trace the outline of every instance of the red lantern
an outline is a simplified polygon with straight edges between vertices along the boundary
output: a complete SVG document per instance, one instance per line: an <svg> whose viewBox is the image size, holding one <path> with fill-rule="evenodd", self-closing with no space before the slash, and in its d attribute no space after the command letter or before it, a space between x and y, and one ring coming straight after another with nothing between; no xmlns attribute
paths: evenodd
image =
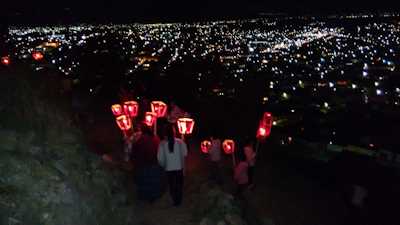
<svg viewBox="0 0 400 225"><path fill-rule="evenodd" d="M265 127L261 126L258 128L257 134L258 135L256 135L258 139L263 139L267 137L267 132Z"/></svg>
<svg viewBox="0 0 400 225"><path fill-rule="evenodd" d="M271 113L267 112L265 112L261 121L260 120L259 128L258 128L256 137L259 139L264 139L268 137L270 135L272 126L273 124L273 118Z"/></svg>
<svg viewBox="0 0 400 225"><path fill-rule="evenodd" d="M123 107L125 115L127 115L132 118L137 116L138 114L138 107L139 107L137 102L135 101L125 101Z"/></svg>
<svg viewBox="0 0 400 225"><path fill-rule="evenodd" d="M272 114L269 112L265 112L263 116L263 119L262 120L264 124L267 128L270 127L268 128L272 127L273 119Z"/></svg>
<svg viewBox="0 0 400 225"><path fill-rule="evenodd" d="M224 140L223 145L223 149L226 154L232 154L235 150L235 142L233 140L227 139L228 140Z"/></svg>
<svg viewBox="0 0 400 225"><path fill-rule="evenodd" d="M43 59L44 57L42 53L40 52L33 52L32 55L33 59L37 61L39 61Z"/></svg>
<svg viewBox="0 0 400 225"><path fill-rule="evenodd" d="M125 115L122 115L118 117L117 116L116 121L118 126L122 131L126 131L130 130L132 126L131 121L129 117Z"/></svg>
<svg viewBox="0 0 400 225"><path fill-rule="evenodd" d="M211 142L207 140L205 140L201 142L201 150L202 152L207 154L209 151L211 147Z"/></svg>
<svg viewBox="0 0 400 225"><path fill-rule="evenodd" d="M120 116L124 113L123 112L122 108L120 104L115 104L111 106L111 109L115 117L116 116Z"/></svg>
<svg viewBox="0 0 400 225"><path fill-rule="evenodd" d="M151 112L146 112L145 117L144 123L148 126L151 126L149 127L153 126L154 122L155 123L157 116L155 113Z"/></svg>
<svg viewBox="0 0 400 225"><path fill-rule="evenodd" d="M160 101L152 101L151 104L151 109L153 113L156 113L156 116L159 117L164 117L167 111L167 106L164 102Z"/></svg>
<svg viewBox="0 0 400 225"><path fill-rule="evenodd" d="M186 134L191 134L193 130L194 126L194 120L190 118L180 118L177 120L178 130L179 128L179 133L183 135Z"/></svg>
<svg viewBox="0 0 400 225"><path fill-rule="evenodd" d="M4 66L8 66L10 63L10 58L7 56L5 56L1 58L1 62Z"/></svg>

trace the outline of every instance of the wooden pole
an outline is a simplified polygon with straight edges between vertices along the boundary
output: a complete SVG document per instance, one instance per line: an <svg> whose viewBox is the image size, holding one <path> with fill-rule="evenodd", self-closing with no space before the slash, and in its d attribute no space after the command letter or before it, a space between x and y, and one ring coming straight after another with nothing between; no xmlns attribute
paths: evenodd
<svg viewBox="0 0 400 225"><path fill-rule="evenodd" d="M256 157L258 155L258 151L260 146L260 142L257 138L256 147L256 152L255 150L256 153Z"/></svg>
<svg viewBox="0 0 400 225"><path fill-rule="evenodd" d="M235 152L232 152L232 157L233 167L237 166L236 165Z"/></svg>
<svg viewBox="0 0 400 225"><path fill-rule="evenodd" d="M154 135L157 136L157 119L156 117L154 124Z"/></svg>

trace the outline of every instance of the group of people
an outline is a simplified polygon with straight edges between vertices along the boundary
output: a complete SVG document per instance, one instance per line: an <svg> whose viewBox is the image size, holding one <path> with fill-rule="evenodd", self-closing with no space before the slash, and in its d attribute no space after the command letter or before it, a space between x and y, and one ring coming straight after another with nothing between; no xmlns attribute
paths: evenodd
<svg viewBox="0 0 400 225"><path fill-rule="evenodd" d="M237 186L236 195L240 196L244 190L248 189L252 189L254 186L254 171L256 159L256 154L253 147L253 143L247 139L243 145L243 148L238 151L238 162L234 166L234 180ZM222 184L221 167L222 144L220 139L215 135L210 136L211 146L208 152L209 156L210 166L209 170L210 172L209 178L218 184Z"/></svg>
<svg viewBox="0 0 400 225"><path fill-rule="evenodd" d="M132 149L130 153L130 161L133 162L135 174L135 181L137 189L138 198L152 202L159 198L162 194L163 184L163 170L165 171L171 196L173 201L173 206L178 206L182 203L183 183L184 179L185 161L187 154L187 147L184 141L176 137L175 126L171 123L167 123L162 127L164 135L160 136L155 135L151 128L144 124L141 124L135 127L132 135L127 143L131 144L130 148Z"/></svg>
<svg viewBox="0 0 400 225"><path fill-rule="evenodd" d="M124 154L124 161L129 161L133 166L138 198L152 202L161 197L164 188L164 176L166 178L174 206L179 206L182 202L183 187L185 166L185 160L188 150L186 143L177 137L176 126L176 121L180 114L187 114L172 102L169 107L169 112L166 120L157 122L159 125L156 133L152 128L143 123L139 123L135 125L131 134L125 137Z"/></svg>

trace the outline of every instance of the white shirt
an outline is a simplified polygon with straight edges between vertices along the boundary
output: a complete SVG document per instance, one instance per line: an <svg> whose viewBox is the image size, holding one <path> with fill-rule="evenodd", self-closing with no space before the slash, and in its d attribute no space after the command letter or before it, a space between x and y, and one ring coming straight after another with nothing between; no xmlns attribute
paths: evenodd
<svg viewBox="0 0 400 225"><path fill-rule="evenodd" d="M220 161L221 157L221 141L219 139L215 139L211 141L211 147L209 151L210 159L211 161L216 162Z"/></svg>
<svg viewBox="0 0 400 225"><path fill-rule="evenodd" d="M158 152L157 157L160 164L160 165L164 167L166 171L171 171L182 170L184 167L185 162L185 158L187 155L187 147L186 145L181 139L175 138L174 147L174 151L172 152L169 151L168 140L164 140L160 142L158 149Z"/></svg>

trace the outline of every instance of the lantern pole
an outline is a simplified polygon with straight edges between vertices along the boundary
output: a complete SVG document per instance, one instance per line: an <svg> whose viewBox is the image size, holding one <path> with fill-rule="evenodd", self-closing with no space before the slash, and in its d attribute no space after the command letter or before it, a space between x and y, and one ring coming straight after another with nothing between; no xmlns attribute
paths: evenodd
<svg viewBox="0 0 400 225"><path fill-rule="evenodd" d="M153 126L154 131L153 131L155 136L157 136L157 116L154 123L154 128Z"/></svg>
<svg viewBox="0 0 400 225"><path fill-rule="evenodd" d="M232 157L233 167L237 166L236 165L235 152L234 150L232 153Z"/></svg>
<svg viewBox="0 0 400 225"><path fill-rule="evenodd" d="M256 152L255 150L256 156L258 155L258 151L260 147L260 142L257 138L256 147Z"/></svg>
<svg viewBox="0 0 400 225"><path fill-rule="evenodd" d="M181 136L182 141L185 141L185 134L182 133Z"/></svg>

